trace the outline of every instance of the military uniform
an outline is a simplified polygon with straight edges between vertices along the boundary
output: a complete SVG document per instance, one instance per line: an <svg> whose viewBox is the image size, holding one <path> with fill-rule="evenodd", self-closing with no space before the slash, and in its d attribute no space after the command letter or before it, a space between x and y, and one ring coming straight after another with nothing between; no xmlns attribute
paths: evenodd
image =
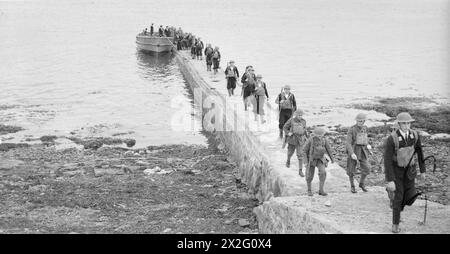
<svg viewBox="0 0 450 254"><path fill-rule="evenodd" d="M417 192L415 188L415 179L417 172L417 162L413 159L409 166L401 167L398 164L398 159L393 137L390 135L387 140L384 155L384 164L386 181L395 183L395 187L394 198L392 203L393 217L393 224L398 225L400 221L400 214L406 205L412 205L419 194ZM399 129L395 131L398 137L398 145L399 149L407 147L412 147L416 153L421 174L425 172L425 165L423 161L423 154L420 137L415 131L416 135L414 137L414 132L410 130L406 137L403 137Z"/></svg>
<svg viewBox="0 0 450 254"><path fill-rule="evenodd" d="M361 172L360 187L364 188L364 181L367 176L370 172L370 166L368 162L368 156L370 153L367 148L368 142L368 132L366 126L362 126L354 125L348 131L346 142L346 148L348 153L347 164L346 172L349 177L352 188L352 192L354 191L354 187L353 178L356 172L357 161L351 158L352 153L356 155L360 165Z"/></svg>
<svg viewBox="0 0 450 254"><path fill-rule="evenodd" d="M290 160L295 151L299 162L299 174L303 177L303 173L301 172L303 163L303 146L306 140L307 136L306 125L306 121L301 116L297 116L292 118L287 121L283 128L285 133L292 133L292 135L286 137L286 141L288 145L288 149L286 166L289 167L290 165Z"/></svg>
<svg viewBox="0 0 450 254"><path fill-rule="evenodd" d="M325 137L316 134L309 138L304 146L304 151L307 157L308 165L306 171L306 179L308 190L308 195L312 196L311 183L314 177L315 169L317 166L319 173L319 178L320 182L319 187L319 194L325 196L328 194L324 192L324 183L326 179L326 169L328 162L324 155L326 152L333 163L334 161L332 154L331 149ZM314 146L319 142L323 144L321 145L326 149L317 156L316 152L318 148ZM313 139L320 139L316 141Z"/></svg>

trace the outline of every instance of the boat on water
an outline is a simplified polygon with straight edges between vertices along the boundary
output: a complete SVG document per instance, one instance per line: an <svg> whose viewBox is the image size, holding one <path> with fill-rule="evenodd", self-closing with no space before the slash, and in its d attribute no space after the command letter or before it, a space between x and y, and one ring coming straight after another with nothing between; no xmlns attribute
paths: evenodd
<svg viewBox="0 0 450 254"><path fill-rule="evenodd" d="M173 40L174 42L174 37L162 37L156 36L144 35L141 33L136 36L136 43L139 50L153 52L159 53L162 52L166 52L171 51L174 47Z"/></svg>

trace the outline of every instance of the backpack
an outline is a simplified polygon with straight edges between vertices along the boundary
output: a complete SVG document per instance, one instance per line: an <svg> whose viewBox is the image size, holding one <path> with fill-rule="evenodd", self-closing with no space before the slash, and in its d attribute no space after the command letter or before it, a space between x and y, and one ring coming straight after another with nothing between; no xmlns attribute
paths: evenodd
<svg viewBox="0 0 450 254"><path fill-rule="evenodd" d="M225 76L229 77L233 77L237 76L235 74L234 68L230 67L228 67L227 70L227 75Z"/></svg>
<svg viewBox="0 0 450 254"><path fill-rule="evenodd" d="M293 104L292 101L293 95L291 94L290 93L287 99L286 97L286 99L283 103L279 103L279 110L284 109L292 109ZM281 99L282 94L280 92L279 97L279 102L281 102L282 97Z"/></svg>
<svg viewBox="0 0 450 254"><path fill-rule="evenodd" d="M295 135L296 135L300 136L305 135L306 129L305 131L305 126L301 123L303 122L298 122L294 123L293 119L292 121L291 128L291 132Z"/></svg>
<svg viewBox="0 0 450 254"><path fill-rule="evenodd" d="M205 55L208 55L212 54L213 50L211 47L207 47L206 50Z"/></svg>
<svg viewBox="0 0 450 254"><path fill-rule="evenodd" d="M196 45L197 50L201 50L203 47L203 42L199 41Z"/></svg>
<svg viewBox="0 0 450 254"><path fill-rule="evenodd" d="M310 160L318 159L322 159L324 156L326 151L325 144L325 139L317 136L313 136L311 140L310 153Z"/></svg>
<svg viewBox="0 0 450 254"><path fill-rule="evenodd" d="M213 56L213 58L217 58L218 59L220 55L219 52L220 51L214 51Z"/></svg>
<svg viewBox="0 0 450 254"><path fill-rule="evenodd" d="M410 130L410 134L412 133L414 137L414 144L411 146L407 147L399 148L399 137L396 130L394 130L383 141L381 146L378 147L383 151L386 149L387 143L388 138L391 136L393 140L394 145L394 149L395 155L394 153L393 160L401 167L406 167L414 154L415 146L418 140L418 134L415 130Z"/></svg>

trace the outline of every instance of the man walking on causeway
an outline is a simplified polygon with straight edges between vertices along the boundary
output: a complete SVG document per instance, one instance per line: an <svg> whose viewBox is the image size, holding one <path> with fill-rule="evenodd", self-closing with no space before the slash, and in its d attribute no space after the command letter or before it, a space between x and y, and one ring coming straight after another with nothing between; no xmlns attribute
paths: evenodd
<svg viewBox="0 0 450 254"><path fill-rule="evenodd" d="M325 170L328 165L328 160L325 156L325 153L327 153L332 163L334 163L334 158L333 160L331 149L325 137L326 130L320 127L316 127L313 132L313 135L309 138L304 147L305 153L307 157L308 164L306 170L306 179L308 191L308 196L313 196L311 188L311 184L314 177L315 167L317 167L319 172L319 195L326 196L328 195L324 190L324 185L326 177L326 170Z"/></svg>
<svg viewBox="0 0 450 254"><path fill-rule="evenodd" d="M384 159L385 175L387 183L387 187L388 192L394 192L394 198L392 201L393 218L392 233L399 233L400 214L406 205L411 206L419 195L415 188L415 178L417 174L417 160L419 165L420 171L419 177L423 178L426 170L424 162L420 136L416 131L410 129L411 124L414 120L408 112L403 112L397 115L397 122L400 128L393 132L387 139L384 154Z"/></svg>
<svg viewBox="0 0 450 254"><path fill-rule="evenodd" d="M370 172L370 166L368 162L368 155L369 157L371 147L368 142L368 133L367 128L364 124L368 117L363 113L359 113L355 118L356 124L349 128L346 141L346 149L348 154L347 163L347 174L349 177L351 188L351 193L357 193L354 184L354 176L356 172L356 167L359 161L361 172L361 176L359 186L364 192L367 192L364 181Z"/></svg>
<svg viewBox="0 0 450 254"><path fill-rule="evenodd" d="M289 85L285 85L282 90L280 94L277 97L275 101L276 104L279 104L279 136L281 140L283 137L283 128L285 124L292 116L292 114L297 108L295 97L290 91L291 89Z"/></svg>
<svg viewBox="0 0 450 254"><path fill-rule="evenodd" d="M294 112L293 117L288 120L285 124L283 129L286 134L286 141L288 144L288 149L287 156L286 167L290 168L290 160L295 151L298 159L299 165L299 176L304 177L302 170L303 166L303 146L307 138L306 121L302 118L303 112L300 108Z"/></svg>

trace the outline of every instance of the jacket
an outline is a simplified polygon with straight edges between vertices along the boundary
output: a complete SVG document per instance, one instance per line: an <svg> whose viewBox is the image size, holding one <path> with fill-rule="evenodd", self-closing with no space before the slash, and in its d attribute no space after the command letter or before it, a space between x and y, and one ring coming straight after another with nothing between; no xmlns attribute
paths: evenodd
<svg viewBox="0 0 450 254"><path fill-rule="evenodd" d="M300 135L294 134L290 136L287 136L287 143L293 145L303 145L305 142L307 138L306 122L303 118L299 118L295 117L296 118L290 118L285 124L283 128L285 134L290 133L294 126L295 125L302 125L305 131L304 135Z"/></svg>
<svg viewBox="0 0 450 254"><path fill-rule="evenodd" d="M310 159L310 153L312 152L311 147L312 140L314 136L311 136L307 141L304 147L304 151L307 157L307 160L309 164L313 161L311 157ZM332 161L334 161L334 159L332 155L331 148L326 138L324 137L320 137L324 140L326 152ZM326 164L327 162L322 159L322 162Z"/></svg>
<svg viewBox="0 0 450 254"><path fill-rule="evenodd" d="M368 145L356 145L356 141L357 133L359 132L363 132L367 133L368 131L366 126L359 127L358 125L353 125L355 126L350 127L347 134L346 143L346 149L349 156L350 156L354 153L358 158L359 160L363 158L368 158L369 152L367 146ZM364 155L366 157L363 157L363 153Z"/></svg>
<svg viewBox="0 0 450 254"><path fill-rule="evenodd" d="M399 167L394 159L395 153L395 145L392 136L389 136L387 140L385 149L384 154L384 159L385 177L388 182L396 180L396 175L404 173L405 170L409 170L407 174L409 179L414 179L417 173L416 168L417 166L413 159L410 164L408 168L403 168ZM423 152L421 142L420 135L417 135L417 142L411 137L407 142L403 139L399 140L399 148L411 146L415 145L414 149L417 155L420 171L423 174L426 170L425 165L423 159ZM400 132L401 131L397 130L397 135L401 136Z"/></svg>
<svg viewBox="0 0 450 254"><path fill-rule="evenodd" d="M279 110L281 111L283 109L288 109L290 108L285 108L281 106L280 102L281 100L285 100L289 99L291 103L291 108L294 112L297 108L296 104L296 100L294 94L290 93L289 94L288 99L285 95L285 93L280 93L275 101L276 104L279 104Z"/></svg>

